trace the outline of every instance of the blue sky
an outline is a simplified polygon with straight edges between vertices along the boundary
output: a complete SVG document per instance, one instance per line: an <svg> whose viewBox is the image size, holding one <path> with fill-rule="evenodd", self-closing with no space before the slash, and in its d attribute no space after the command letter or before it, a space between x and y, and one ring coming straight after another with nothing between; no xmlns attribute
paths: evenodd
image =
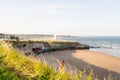
<svg viewBox="0 0 120 80"><path fill-rule="evenodd" d="M3 33L10 33L29 34L55 34L68 35L87 36L120 36L120 28L119 30L120 24L120 0L0 0L0 32Z"/></svg>

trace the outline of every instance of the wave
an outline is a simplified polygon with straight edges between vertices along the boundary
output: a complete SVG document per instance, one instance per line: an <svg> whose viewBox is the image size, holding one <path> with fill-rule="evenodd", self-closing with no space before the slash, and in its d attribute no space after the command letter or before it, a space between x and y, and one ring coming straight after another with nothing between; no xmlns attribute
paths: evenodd
<svg viewBox="0 0 120 80"><path fill-rule="evenodd" d="M71 38L64 37L66 38L63 37L60 39L65 40L72 40L77 41L82 44L86 44L90 46L90 49L97 49L102 51L106 53L109 52L107 53L114 55L112 54L120 56L120 36L118 37L69 37Z"/></svg>

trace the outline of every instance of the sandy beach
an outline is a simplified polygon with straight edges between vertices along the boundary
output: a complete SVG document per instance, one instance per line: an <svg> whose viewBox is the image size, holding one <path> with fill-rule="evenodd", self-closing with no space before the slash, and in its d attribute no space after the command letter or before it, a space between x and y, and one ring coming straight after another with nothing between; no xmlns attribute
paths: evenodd
<svg viewBox="0 0 120 80"><path fill-rule="evenodd" d="M103 53L92 51L85 50L87 51L83 50L79 51L81 50L77 51L71 55L74 55L72 56L78 59L81 59L86 62L92 65L94 65L105 69L109 69L108 70L120 73L120 58L110 55L108 55Z"/></svg>
<svg viewBox="0 0 120 80"><path fill-rule="evenodd" d="M93 71L95 75L96 76L102 80L103 78L108 76L110 75L114 78L116 78L116 80L120 80L120 58L118 57L113 56L98 52L94 51L86 50L67 50L63 51L57 51L46 54L42 54L45 56L47 55L47 56L51 55L55 57L56 58L61 61L64 60L65 64L69 64L76 67L79 70L83 70L85 68L88 72L92 70L93 70Z"/></svg>

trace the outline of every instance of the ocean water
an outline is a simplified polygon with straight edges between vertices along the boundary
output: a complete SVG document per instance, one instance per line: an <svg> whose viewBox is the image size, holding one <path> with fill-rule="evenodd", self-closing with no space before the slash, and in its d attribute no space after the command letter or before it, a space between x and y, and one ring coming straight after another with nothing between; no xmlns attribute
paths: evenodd
<svg viewBox="0 0 120 80"><path fill-rule="evenodd" d="M120 36L116 37L112 37L111 35L111 37L105 36L100 37L96 36L92 36L90 37L57 37L57 39L62 40L76 41L80 43L87 44L90 46L90 50L102 52L107 54L115 56L120 57Z"/></svg>

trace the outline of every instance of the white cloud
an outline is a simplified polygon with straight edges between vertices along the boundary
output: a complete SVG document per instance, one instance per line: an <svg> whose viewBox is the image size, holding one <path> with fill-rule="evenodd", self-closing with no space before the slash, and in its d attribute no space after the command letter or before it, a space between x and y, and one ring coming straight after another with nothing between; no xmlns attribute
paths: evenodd
<svg viewBox="0 0 120 80"><path fill-rule="evenodd" d="M35 9L39 9L43 11L43 12L52 13L56 13L54 14L62 12L63 9L69 9L80 8L84 6L78 5L71 5L57 4L48 4L50 5L45 5L37 6L27 7L30 8Z"/></svg>
<svg viewBox="0 0 120 80"><path fill-rule="evenodd" d="M63 9L71 9L85 7L85 5L75 5L69 4L71 5L66 4L62 4L54 3L52 4L44 5L34 6L36 5L32 6L34 5L28 6L0 6L0 9L4 9L2 10L7 9L8 10L9 8L12 12L12 10L15 11L13 10L24 13L30 13L28 12L33 13L50 13L54 14L62 12ZM20 11L18 11L18 10L19 10Z"/></svg>
<svg viewBox="0 0 120 80"><path fill-rule="evenodd" d="M86 5L75 5L69 4L71 5L63 4L54 3L54 4L43 5L35 6L0 6L0 8L36 8L49 9L62 9L73 8L77 8L86 7Z"/></svg>
<svg viewBox="0 0 120 80"><path fill-rule="evenodd" d="M79 8L83 6L79 5L70 5L58 4L52 4L47 6L49 7L47 8L54 9L61 9L74 8Z"/></svg>

